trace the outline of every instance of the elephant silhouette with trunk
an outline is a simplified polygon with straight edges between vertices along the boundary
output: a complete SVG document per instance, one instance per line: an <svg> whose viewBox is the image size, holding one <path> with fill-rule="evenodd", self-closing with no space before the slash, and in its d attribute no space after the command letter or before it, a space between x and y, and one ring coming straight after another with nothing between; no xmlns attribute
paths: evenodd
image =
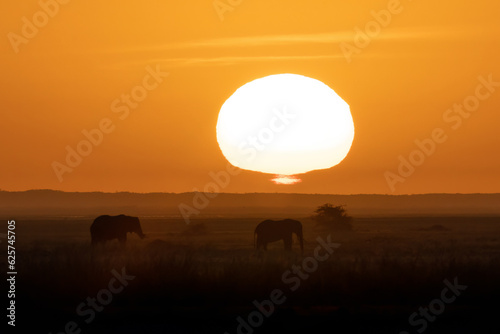
<svg viewBox="0 0 500 334"><path fill-rule="evenodd" d="M292 247L292 235L296 234L300 244L301 251L303 252L303 238L302 225L300 221L289 219L282 220L266 220L260 223L255 229L254 236L255 248L258 250L262 248L267 251L267 244L276 241L283 240L285 250L291 251Z"/></svg>
<svg viewBox="0 0 500 334"><path fill-rule="evenodd" d="M127 238L127 233L136 233L140 238L144 238L145 236L142 231L141 225L138 217L134 217L123 215L113 216L103 215L96 218L90 228L92 245L94 245L115 239L117 239L123 246L126 242Z"/></svg>

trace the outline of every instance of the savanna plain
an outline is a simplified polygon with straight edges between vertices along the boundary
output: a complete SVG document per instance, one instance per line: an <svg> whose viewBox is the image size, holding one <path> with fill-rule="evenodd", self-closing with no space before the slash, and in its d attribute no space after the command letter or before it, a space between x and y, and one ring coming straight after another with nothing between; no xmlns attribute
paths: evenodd
<svg viewBox="0 0 500 334"><path fill-rule="evenodd" d="M17 304L17 323L20 328L29 328L31 333L348 333L498 333L498 303L500 295L500 218L484 216L371 216L353 217L353 231L320 230L308 216L281 217L301 220L304 230L304 251L302 255L295 238L292 252L285 252L281 241L270 244L267 252L255 252L253 232L257 224L267 218L254 213L253 217L210 217L194 219L188 224L181 218L139 216L146 239L129 234L125 248L114 242L92 249L90 242L90 225L95 217L34 217L16 220ZM121 290L115 278L115 292L105 294L112 278L125 273ZM331 253L324 244L336 244ZM447 302L441 301L444 288ZM455 292L448 285L459 285ZM422 315L420 309L431 309Z"/></svg>

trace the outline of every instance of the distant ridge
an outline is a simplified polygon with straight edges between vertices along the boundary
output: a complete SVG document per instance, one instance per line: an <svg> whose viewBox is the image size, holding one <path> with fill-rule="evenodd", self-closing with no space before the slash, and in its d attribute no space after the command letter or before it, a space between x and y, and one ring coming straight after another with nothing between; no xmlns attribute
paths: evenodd
<svg viewBox="0 0 500 334"><path fill-rule="evenodd" d="M244 216L287 215L291 216L310 215L317 206L326 203L347 205L348 212L354 216L390 215L500 215L500 193L490 194L437 194L391 195L364 194L350 195L267 193L230 193L208 194L190 192L186 193L142 193L120 192L115 193L93 192L67 192L52 190L30 190L16 192L0 191L0 213L7 218L15 216L31 216L48 215L52 216L77 215L115 214L122 213L141 216L150 215L180 216L179 205L182 204L199 210L200 214L192 216ZM204 209L199 205L195 206L193 200L203 203L206 197L209 203Z"/></svg>

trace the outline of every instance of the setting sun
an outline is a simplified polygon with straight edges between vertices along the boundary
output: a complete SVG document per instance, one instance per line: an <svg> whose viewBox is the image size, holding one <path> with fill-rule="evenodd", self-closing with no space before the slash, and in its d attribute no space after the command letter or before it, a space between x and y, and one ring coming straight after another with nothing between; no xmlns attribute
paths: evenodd
<svg viewBox="0 0 500 334"><path fill-rule="evenodd" d="M223 154L231 164L243 169L280 175L273 181L283 184L295 184L282 176L304 173L314 170L330 168L341 162L349 152L354 136L354 125L348 104L329 87L320 81L300 75L292 74L279 74L269 76L252 81L242 86L225 102L220 111L217 126L217 139Z"/></svg>

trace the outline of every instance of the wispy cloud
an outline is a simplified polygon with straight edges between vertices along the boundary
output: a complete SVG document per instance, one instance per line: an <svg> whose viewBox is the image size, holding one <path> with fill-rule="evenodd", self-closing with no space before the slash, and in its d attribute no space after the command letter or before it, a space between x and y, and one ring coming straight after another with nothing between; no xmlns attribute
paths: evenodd
<svg viewBox="0 0 500 334"><path fill-rule="evenodd" d="M155 46L154 48L167 50L180 49L215 48L240 47L281 46L286 45L315 44L332 44L351 41L355 35L354 27L352 30L341 31L325 33L301 34L273 35L250 36L218 38L181 42ZM416 40L420 39L425 40L434 39L467 39L479 36L485 37L485 31L475 27L406 27L408 28L389 29L380 34L376 39L387 40ZM491 35L495 37L500 37L496 34Z"/></svg>
<svg viewBox="0 0 500 334"><path fill-rule="evenodd" d="M306 56L308 55L300 56L239 56L203 58L202 57L194 58L161 59L157 59L153 61L159 62L163 61L164 62L173 63L179 65L200 65L207 64L205 65L215 64L226 65L245 62L279 61L282 60L323 60L340 58L343 56L339 54L340 55L316 55Z"/></svg>
<svg viewBox="0 0 500 334"><path fill-rule="evenodd" d="M235 47L277 46L284 45L311 44L327 44L346 39L350 37L350 33L346 31L342 32L309 34L279 35L251 36L241 37L220 38L179 43L175 45L170 46L174 48L212 48Z"/></svg>
<svg viewBox="0 0 500 334"><path fill-rule="evenodd" d="M277 56L236 56L214 57L196 57L162 58L132 61L119 63L115 63L107 68L120 69L127 65L135 64L154 63L163 64L169 67L204 66L222 66L231 65L248 62L258 62L279 61L302 60L306 61L311 60L325 60L338 59L344 57L340 54L332 54L328 55L317 55Z"/></svg>
<svg viewBox="0 0 500 334"><path fill-rule="evenodd" d="M229 48L247 48L267 46L278 46L308 44L329 44L346 39L350 37L350 32L344 32L325 33L307 34L270 35L234 37L216 38L209 39L178 42L156 45L149 45L135 46L117 49L111 48L104 50L97 50L104 53L129 52L140 52L181 50L206 49Z"/></svg>
<svg viewBox="0 0 500 334"><path fill-rule="evenodd" d="M342 53L334 51L334 46L342 42L352 42L355 35L355 30L347 31L341 31L326 33L302 34L268 35L217 38L171 43L162 45L136 46L118 50L117 49L99 50L106 53L136 53L136 61L129 61L127 64L147 62L160 63L173 67L183 66L228 65L247 62L255 62L289 60L325 60L343 58ZM480 36L484 38L500 38L498 34L493 33L487 34L482 30L476 27L409 27L405 28L388 29L375 38L386 42L448 41L468 40ZM205 50L221 50L222 54L227 54L229 48L231 53L241 53L246 48L253 49L262 48L263 55L248 56L244 55L205 56L201 57L198 55ZM282 55L266 55L266 48L274 46L290 46L298 47L292 54ZM152 52L166 56L152 59L140 55L149 54ZM112 68L117 68L126 64L113 64ZM290 49L285 52L289 53Z"/></svg>

